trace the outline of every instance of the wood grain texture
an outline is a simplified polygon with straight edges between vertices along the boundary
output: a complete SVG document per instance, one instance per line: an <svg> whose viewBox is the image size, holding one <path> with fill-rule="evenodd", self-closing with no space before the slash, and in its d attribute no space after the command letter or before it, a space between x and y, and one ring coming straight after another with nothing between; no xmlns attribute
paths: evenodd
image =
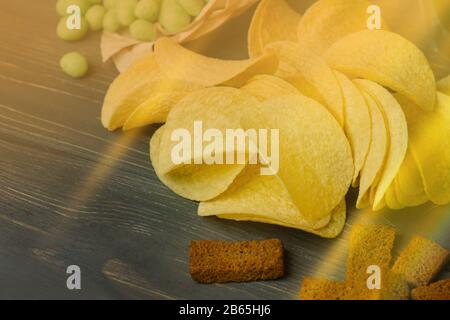
<svg viewBox="0 0 450 320"><path fill-rule="evenodd" d="M319 264L330 265L336 277L341 277L344 273L346 227L344 235L335 240L326 240L298 231L274 226L252 223L240 223L196 216L197 204L176 196L159 182L148 160L148 141L155 127L132 133L108 132L102 128L99 117L102 100L106 90L116 73L111 63L101 64L99 49L99 34L90 34L84 41L66 44L55 37L56 17L53 0L0 1L0 134L0 299L28 298L35 299L189 299L296 299L302 277L317 272ZM282 238L287 254L287 276L280 281L218 285L200 285L193 282L188 273L187 251L190 239L250 240L274 237ZM245 58L245 35L251 12L189 46L219 57ZM77 49L89 57L91 72L84 80L70 80L59 70L58 61L62 54ZM66 267L72 264L80 265L82 272L82 291L69 291L66 287ZM327 254L335 247L343 247L339 255ZM442 243L450 247L450 239L440 237ZM349 224L358 214L353 210ZM442 277L449 276L448 266ZM351 196L348 204L353 207Z"/></svg>

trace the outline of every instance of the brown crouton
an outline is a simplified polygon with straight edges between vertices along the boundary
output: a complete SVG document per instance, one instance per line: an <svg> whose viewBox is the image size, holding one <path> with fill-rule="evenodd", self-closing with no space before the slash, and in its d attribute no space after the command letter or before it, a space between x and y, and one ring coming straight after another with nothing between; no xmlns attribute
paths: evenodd
<svg viewBox="0 0 450 320"><path fill-rule="evenodd" d="M338 281L305 277L303 281L302 286L300 292L300 299L305 300L351 300L351 294L350 290L345 281Z"/></svg>
<svg viewBox="0 0 450 320"><path fill-rule="evenodd" d="M410 289L408 284L405 279L404 275L395 273L390 271L387 276L384 280L382 286L380 300L408 300L410 297Z"/></svg>
<svg viewBox="0 0 450 320"><path fill-rule="evenodd" d="M401 253L393 267L393 271L404 275L408 283L413 287L422 286L427 285L440 270L447 260L449 255L448 250L429 240L419 236L415 236Z"/></svg>
<svg viewBox="0 0 450 320"><path fill-rule="evenodd" d="M269 240L241 242L209 241L205 240L195 241L191 241L190 248L190 272L193 279L200 283L215 283L238 282L276 279L284 276L284 252L281 240L275 239Z"/></svg>
<svg viewBox="0 0 450 320"><path fill-rule="evenodd" d="M370 290L367 286L367 281L368 277L367 270L368 266L378 266L381 271L381 277L382 283L386 284L389 274L389 266L391 258L391 252L395 238L395 230L390 227L382 225L356 225L352 227L349 246L349 253L347 265L347 277L349 285L352 289L354 299L361 300L379 300L382 296L382 289L376 289Z"/></svg>
<svg viewBox="0 0 450 320"><path fill-rule="evenodd" d="M450 279L439 281L427 286L422 286L414 289L411 295L413 300L450 300Z"/></svg>

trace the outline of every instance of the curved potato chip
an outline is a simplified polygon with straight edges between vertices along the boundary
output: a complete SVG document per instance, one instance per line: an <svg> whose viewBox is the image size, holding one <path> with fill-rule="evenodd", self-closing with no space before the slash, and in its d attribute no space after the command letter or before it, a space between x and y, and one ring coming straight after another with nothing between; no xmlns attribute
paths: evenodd
<svg viewBox="0 0 450 320"><path fill-rule="evenodd" d="M202 202L199 207L198 212L200 216L223 215L233 214L241 216L241 218L262 218L274 220L283 223L296 226L297 228L310 230L319 229L325 226L329 223L331 215L329 214L318 221L311 222L306 220L292 201L290 196L279 179L275 175L269 176L260 175L259 166L247 166L236 179L227 191L216 198L206 202Z"/></svg>
<svg viewBox="0 0 450 320"><path fill-rule="evenodd" d="M277 71L275 75L291 83L305 95L324 104L339 123L343 126L344 122L344 112L343 99L340 87L331 68L326 64L324 60L315 54L302 48L296 43L285 41L280 41L269 44L265 49L265 52L275 54L278 58L280 62Z"/></svg>
<svg viewBox="0 0 450 320"><path fill-rule="evenodd" d="M438 91L443 93L447 95L450 95L450 75L442 79L437 82L437 89Z"/></svg>
<svg viewBox="0 0 450 320"><path fill-rule="evenodd" d="M371 138L371 121L369 111L367 105L363 96L355 85L344 75L336 71L336 77L342 89L344 100L344 112L345 124L344 128L352 149L354 164L353 186L356 185L359 174L362 169L369 150Z"/></svg>
<svg viewBox="0 0 450 320"><path fill-rule="evenodd" d="M393 210L400 210L404 208L404 205L401 204L397 198L395 186L395 179L392 184L387 188L385 195L385 200L387 207Z"/></svg>
<svg viewBox="0 0 450 320"><path fill-rule="evenodd" d="M188 199L196 201L205 201L216 197L227 190L239 174L245 167L245 165L210 165L190 167L186 172L179 170L174 173L162 173L160 159L161 140L165 127L164 125L155 132L150 142L150 158L155 171L159 179L170 189L177 194Z"/></svg>
<svg viewBox="0 0 450 320"><path fill-rule="evenodd" d="M374 4L378 6L383 17L390 27L391 31L400 35L414 43L423 50L434 49L438 44L441 33L444 29L438 16L439 10L436 0L370 0ZM445 14L448 14L449 4L447 0L443 0L445 3ZM412 20L406 17L414 17Z"/></svg>
<svg viewBox="0 0 450 320"><path fill-rule="evenodd" d="M241 119L247 111L254 110L254 106L259 103L257 99L238 89L225 87L216 87L198 90L186 96L175 105L169 113L162 138L160 155L161 173L164 174L185 166L180 163L189 163L194 164L203 163L204 156L203 151L207 149L214 141L207 141L203 139L205 131L212 129L221 133L224 138L226 135L226 131L234 129L242 129ZM180 132L183 130L189 135L190 139L189 144L193 152L180 156L179 163L175 164L172 158L172 153L180 142L172 139L173 132ZM226 146L222 139L222 146L218 146L214 151L219 155L219 148L224 155L229 154L234 156L247 154L248 150L248 142L244 145L240 144L236 144L232 146ZM194 126L197 121L199 128Z"/></svg>
<svg viewBox="0 0 450 320"><path fill-rule="evenodd" d="M215 215L221 218L239 221L250 221L274 224L298 229L327 238L332 238L337 236L342 230L345 223L346 213L345 199L325 218L311 225L301 214L280 181L274 176L263 176L259 174L257 166L248 166L234 182L227 191L216 198L210 201L200 203L198 210L199 216L208 216Z"/></svg>
<svg viewBox="0 0 450 320"><path fill-rule="evenodd" d="M428 201L425 191L421 175L419 169L413 156L411 152L411 147L409 147L404 160L395 180L395 186L396 190L397 198L400 203L406 207L413 207L421 205Z"/></svg>
<svg viewBox="0 0 450 320"><path fill-rule="evenodd" d="M249 55L253 58L263 55L265 46L270 43L277 41L284 40L296 41L296 28L302 16L292 8L286 0L262 0L259 4L254 14L249 28L248 37L248 43Z"/></svg>
<svg viewBox="0 0 450 320"><path fill-rule="evenodd" d="M135 109L128 118L123 125L123 130L125 131L143 127L147 125L158 123L164 123L171 108L173 106L184 97L187 93L179 92L167 92L163 93L157 93L153 94L144 102Z"/></svg>
<svg viewBox="0 0 450 320"><path fill-rule="evenodd" d="M321 55L338 40L352 33L367 29L367 22L369 18L367 10L371 4L366 0L319 0L307 10L299 23L297 32L299 44L303 47L309 49L320 55ZM381 29L387 29L383 21L381 21Z"/></svg>
<svg viewBox="0 0 450 320"><path fill-rule="evenodd" d="M450 203L450 96L438 92L436 106L434 112L423 112L417 108L414 103L401 96L396 96L403 108L408 122L409 128L411 152L416 160L424 185L425 191L431 201L438 205L444 205Z"/></svg>
<svg viewBox="0 0 450 320"><path fill-rule="evenodd" d="M155 83L155 86L148 93L148 98L135 109L127 119L123 125L123 130L128 130L137 128L156 123L164 123L171 108L187 94L202 88L199 84L187 83L183 81L163 79Z"/></svg>
<svg viewBox="0 0 450 320"><path fill-rule="evenodd" d="M260 74L272 74L277 70L278 62L274 55L267 54L257 58L239 61L235 60L222 60L204 56L189 50L179 44L168 38L159 38L155 44L155 54L158 65L166 77L170 79L184 80L186 82L199 84L208 87L219 85L223 85L240 87L249 79L254 76Z"/></svg>
<svg viewBox="0 0 450 320"><path fill-rule="evenodd" d="M369 204L369 191L371 186L375 182L381 171L383 166L387 148L388 141L387 132L383 116L376 103L367 93L362 92L369 110L371 118L371 129L372 127L371 141L368 154L360 175L360 187L357 202L357 208L360 209L366 208Z"/></svg>
<svg viewBox="0 0 450 320"><path fill-rule="evenodd" d="M384 117L387 129L389 145L385 162L381 176L376 188L375 196L373 202L373 206L374 210L381 210L380 204L387 189L391 184L398 172L406 154L408 143L408 129L405 116L401 107L395 98L383 87L369 80L355 80L355 82L377 102Z"/></svg>
<svg viewBox="0 0 450 320"><path fill-rule="evenodd" d="M399 203L404 207L415 207L420 206L427 203L430 200L424 190L421 193L413 195L409 194L408 190L404 191L404 190L398 188L398 181L396 187L396 192Z"/></svg>
<svg viewBox="0 0 450 320"><path fill-rule="evenodd" d="M399 35L384 30L367 30L351 34L339 40L326 51L325 58L333 68L351 76L368 79L378 83L404 95L415 103L421 108L428 111L433 110L436 97L436 87L434 75L425 56L415 45Z"/></svg>
<svg viewBox="0 0 450 320"><path fill-rule="evenodd" d="M296 95L301 93L296 88L289 83L277 77L269 75L261 75L253 77L240 89L253 96L259 100L262 101L266 100L270 98L289 95Z"/></svg>
<svg viewBox="0 0 450 320"><path fill-rule="evenodd" d="M110 130L114 130L122 126L131 113L143 102L148 98L149 91L161 78L161 74L156 61L155 55L150 53L132 65L123 73L118 76L112 83L108 89L103 105L101 115L101 120L104 127Z"/></svg>
<svg viewBox="0 0 450 320"><path fill-rule="evenodd" d="M278 176L303 216L310 222L319 221L328 215L344 197L348 191L353 175L353 163L350 146L343 130L328 111L317 102L301 95L280 97L267 100L257 105L249 105L255 111L246 113L242 120L245 128L267 128L279 130L279 171L268 165Z"/></svg>
<svg viewBox="0 0 450 320"><path fill-rule="evenodd" d="M219 218L237 221L248 221L264 223L272 224L290 228L299 229L304 231L310 233L317 235L321 237L330 239L335 238L341 233L345 225L346 217L346 204L345 199L332 211L330 221L327 225L322 228L318 229L311 229L304 227L300 227L296 224L293 225L269 218L256 216L252 216L229 214L218 215Z"/></svg>

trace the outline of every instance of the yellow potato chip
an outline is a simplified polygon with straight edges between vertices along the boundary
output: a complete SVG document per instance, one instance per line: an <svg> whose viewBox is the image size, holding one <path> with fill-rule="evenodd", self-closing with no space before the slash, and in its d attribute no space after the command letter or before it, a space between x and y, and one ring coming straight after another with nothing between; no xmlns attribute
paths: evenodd
<svg viewBox="0 0 450 320"><path fill-rule="evenodd" d="M156 60L161 71L167 78L185 81L189 83L195 83L206 87L210 87L218 85L234 86L239 87L255 75L262 74L272 74L276 71L278 64L277 58L271 54L266 54L258 58L238 61L234 60L222 60L204 56L189 50L169 38L160 38L155 44L155 52Z"/></svg>
<svg viewBox="0 0 450 320"><path fill-rule="evenodd" d="M317 229L324 227L329 223L331 215L329 214L320 220L311 222L306 220L292 201L287 191L280 180L274 175L260 175L260 166L254 165L249 165L244 170L236 179L227 191L216 198L206 202L201 203L198 211L200 216L225 215L242 215L241 219L252 217L270 219L296 226L300 228Z"/></svg>
<svg viewBox="0 0 450 320"><path fill-rule="evenodd" d="M436 13L440 13L436 4L436 0L371 0L372 3L380 7L381 14L390 27L391 31L396 33L404 37L414 43L420 48L424 50L434 48L440 40L437 35L444 31ZM448 13L449 4L447 0L443 0L446 4L445 14ZM413 17L413 19L408 19L408 17Z"/></svg>
<svg viewBox="0 0 450 320"><path fill-rule="evenodd" d="M275 75L291 83L305 95L325 105L338 122L343 126L344 122L344 105L341 89L331 68L325 62L322 58L311 52L300 47L297 43L286 41L270 43L265 49L265 52L275 54L278 58L280 62L277 71Z"/></svg>
<svg viewBox="0 0 450 320"><path fill-rule="evenodd" d="M157 123L164 123L171 108L187 94L185 92L172 92L154 93L144 102L139 105L131 114L125 122L122 129L125 131L134 129Z"/></svg>
<svg viewBox="0 0 450 320"><path fill-rule="evenodd" d="M411 151L416 161L423 180L425 191L430 200L437 205L444 205L450 203L450 96L438 92L436 106L434 112L424 112L418 109L416 105L403 97L397 95L397 99L403 107L408 122L409 130Z"/></svg>
<svg viewBox="0 0 450 320"><path fill-rule="evenodd" d="M415 207L420 206L427 203L430 200L424 190L421 194L417 194L413 196L409 194L408 190L404 191L403 190L399 190L397 186L396 191L397 197L400 204L404 207Z"/></svg>
<svg viewBox="0 0 450 320"><path fill-rule="evenodd" d="M373 210L379 210L383 208L380 205L387 189L391 184L398 172L406 154L408 143L408 129L405 116L401 107L394 97L383 87L369 80L355 80L355 82L377 102L384 117L388 135L389 144L386 158L382 173L376 187L376 190L373 202Z"/></svg>
<svg viewBox="0 0 450 320"><path fill-rule="evenodd" d="M256 216L238 215L228 214L218 215L219 218L237 221L248 221L264 223L277 225L286 227L290 228L299 229L319 236L323 238L334 238L338 236L342 231L345 225L346 217L346 204L344 199L332 212L330 221L327 225L322 228L318 229L310 229L306 227L302 227L297 224L288 224L278 220L264 217Z"/></svg>
<svg viewBox="0 0 450 320"><path fill-rule="evenodd" d="M257 105L250 105L249 111L253 107L253 112L246 112L242 120L244 128L268 128L274 130L279 130L279 168L276 172L280 180L290 195L294 203L307 221L314 222L323 219L335 208L344 197L348 191L354 173L351 151L348 141L342 129L329 112L317 102L301 95L281 97L267 100Z"/></svg>
<svg viewBox="0 0 450 320"><path fill-rule="evenodd" d="M132 112L123 125L123 130L128 130L137 128L156 123L164 123L171 108L180 100L189 93L202 88L200 85L192 83L187 83L183 81L161 79L161 80L154 83L154 87L148 92L148 98L144 101Z"/></svg>
<svg viewBox="0 0 450 320"><path fill-rule="evenodd" d="M116 78L110 86L105 97L102 109L101 120L104 127L110 130L114 130L122 126L132 112L143 102L148 98L149 91L161 78L161 74L156 61L155 55L150 53L132 65L123 73Z"/></svg>
<svg viewBox="0 0 450 320"><path fill-rule="evenodd" d="M364 0L319 0L306 11L299 24L297 31L299 44L304 48L309 49L320 55L321 55L338 40L352 33L368 29L367 24L369 17L367 11L371 2ZM381 20L381 29L387 29L386 25Z"/></svg>
<svg viewBox="0 0 450 320"><path fill-rule="evenodd" d="M450 75L442 79L437 82L437 89L438 91L443 93L447 95L450 95Z"/></svg>
<svg viewBox="0 0 450 320"><path fill-rule="evenodd" d="M175 132L185 131L191 137L190 142L192 152L180 156L180 162L189 162L192 164L197 164L203 162L204 154L202 151L206 150L215 141L207 141L201 138L208 129L217 130L225 137L226 135L226 130L242 129L241 119L247 111L254 110L256 105L259 103L257 99L238 89L225 87L216 87L198 90L186 96L175 105L169 113L162 138L160 154L161 173L168 173L185 165L173 163L172 153L180 143L177 139L171 139ZM248 152L248 144L242 149L240 145L226 146L222 142L222 146L218 146L215 151L221 150L226 154L233 154L237 153L241 155Z"/></svg>
<svg viewBox="0 0 450 320"><path fill-rule="evenodd" d="M281 182L276 176L264 176L260 175L258 166L248 166L235 181L229 189L218 197L210 201L200 203L198 211L200 216L207 216L216 215L220 218L229 219L239 221L250 221L274 224L303 230L323 237L330 238L336 237L342 230L345 223L346 213L345 200L341 201L339 205L328 215L321 220L312 224L304 218L295 205Z"/></svg>
<svg viewBox="0 0 450 320"><path fill-rule="evenodd" d="M283 40L296 41L296 28L302 16L292 8L286 0L262 0L259 4L253 16L248 34L248 47L250 57L257 57L263 55L265 46L270 43Z"/></svg>
<svg viewBox="0 0 450 320"><path fill-rule="evenodd" d="M345 124L344 128L352 149L354 164L353 186L357 184L357 180L362 169L369 150L371 135L371 121L369 111L363 96L355 85L344 75L338 72L334 72L338 81L342 89L344 100L344 112Z"/></svg>
<svg viewBox="0 0 450 320"><path fill-rule="evenodd" d="M374 201L375 201L375 197L378 185L381 179L381 176L383 172L382 169L378 174L371 186L370 188L369 195L369 201L372 207L373 207ZM387 141L387 145L388 147L389 148L389 136L388 134ZM388 151L390 150L388 148ZM386 162L386 157L385 160ZM387 154L386 155L387 157Z"/></svg>
<svg viewBox="0 0 450 320"><path fill-rule="evenodd" d="M258 150L250 152L248 138L244 136L245 141L243 145L238 143L229 146L225 140L227 130L241 129L241 119L243 111L251 109L252 105L258 104L258 100L246 94L238 89L222 87L215 87L196 91L183 98L170 112L159 142L152 143L158 146L156 151L152 151L152 160L157 174L160 178L171 190L184 197L192 200L201 201L210 200L225 191L243 169L248 161ZM208 133L213 131L221 137L213 136L206 138ZM233 161L228 161L229 157Z"/></svg>
<svg viewBox="0 0 450 320"><path fill-rule="evenodd" d="M400 210L404 208L404 205L400 203L398 199L397 198L395 184L395 179L391 185L390 185L386 191L385 196L385 201L388 208L395 210Z"/></svg>
<svg viewBox="0 0 450 320"><path fill-rule="evenodd" d="M289 95L296 95L301 93L296 88L289 83L277 77L269 75L261 75L253 77L240 89L253 96L259 100L262 101L266 100L270 98Z"/></svg>
<svg viewBox="0 0 450 320"><path fill-rule="evenodd" d="M434 75L425 56L415 45L399 35L384 30L367 30L351 34L339 40L328 49L325 55L326 61L334 68L348 75L371 80L402 94L414 102L421 108L428 111L433 110L436 98L436 87Z"/></svg>
<svg viewBox="0 0 450 320"><path fill-rule="evenodd" d="M185 170L178 170L174 172L166 173L162 173L161 168L160 156L161 144L161 139L165 130L165 126L161 126L154 134L150 142L150 158L155 171L158 177L167 187L180 196L196 201L205 201L214 198L227 190L234 180L245 167L245 165L202 165L191 166Z"/></svg>
<svg viewBox="0 0 450 320"><path fill-rule="evenodd" d="M387 152L388 142L387 132L383 116L376 102L367 93L362 92L367 104L371 118L371 128L372 132L371 137L371 141L368 154L364 165L360 175L360 187L357 202L357 208L361 209L365 208L370 204L369 195L370 188L374 182L375 182L381 171L384 163L385 156Z"/></svg>
<svg viewBox="0 0 450 320"><path fill-rule="evenodd" d="M425 191L421 175L415 159L414 158L411 152L411 148L410 146L400 169L395 179L395 187L398 201L405 207L413 207L421 205L427 202L428 198Z"/></svg>

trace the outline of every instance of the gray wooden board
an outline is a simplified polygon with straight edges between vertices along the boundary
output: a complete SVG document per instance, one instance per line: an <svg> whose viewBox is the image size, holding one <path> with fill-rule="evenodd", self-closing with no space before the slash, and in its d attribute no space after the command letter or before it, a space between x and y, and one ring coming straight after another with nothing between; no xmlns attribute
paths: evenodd
<svg viewBox="0 0 450 320"><path fill-rule="evenodd" d="M127 299L131 298L160 299L214 298L221 299L295 299L303 276L313 274L322 262L332 265L337 278L344 275L343 257L336 259L325 254L338 243L345 246L344 239L349 230L348 224L343 236L335 240L326 240L295 230L255 223L241 223L196 217L197 204L176 196L157 180L148 158L148 141L156 127L128 134L107 132L98 120L105 90L117 73L111 63L102 64L99 54L99 34L91 34L81 42L65 43L55 38L56 17L53 0L0 1L0 298L67 299ZM191 239L219 239L232 240L263 239L272 237L283 239L287 252L287 275L283 280L242 284L198 285L191 280L188 271L187 247ZM189 45L194 48L210 42L208 49L218 57L245 58L245 35L251 13L250 12L196 43ZM89 76L82 80L71 80L59 70L58 60L62 53L78 49L89 58L91 69ZM66 287L66 266L79 265L82 271L82 291L69 291ZM350 217L356 216L356 210L349 210ZM440 277L449 276L449 267ZM354 195L349 197L349 206L353 204ZM450 244L449 238L445 238L444 244ZM220 50L214 50L220 41Z"/></svg>

